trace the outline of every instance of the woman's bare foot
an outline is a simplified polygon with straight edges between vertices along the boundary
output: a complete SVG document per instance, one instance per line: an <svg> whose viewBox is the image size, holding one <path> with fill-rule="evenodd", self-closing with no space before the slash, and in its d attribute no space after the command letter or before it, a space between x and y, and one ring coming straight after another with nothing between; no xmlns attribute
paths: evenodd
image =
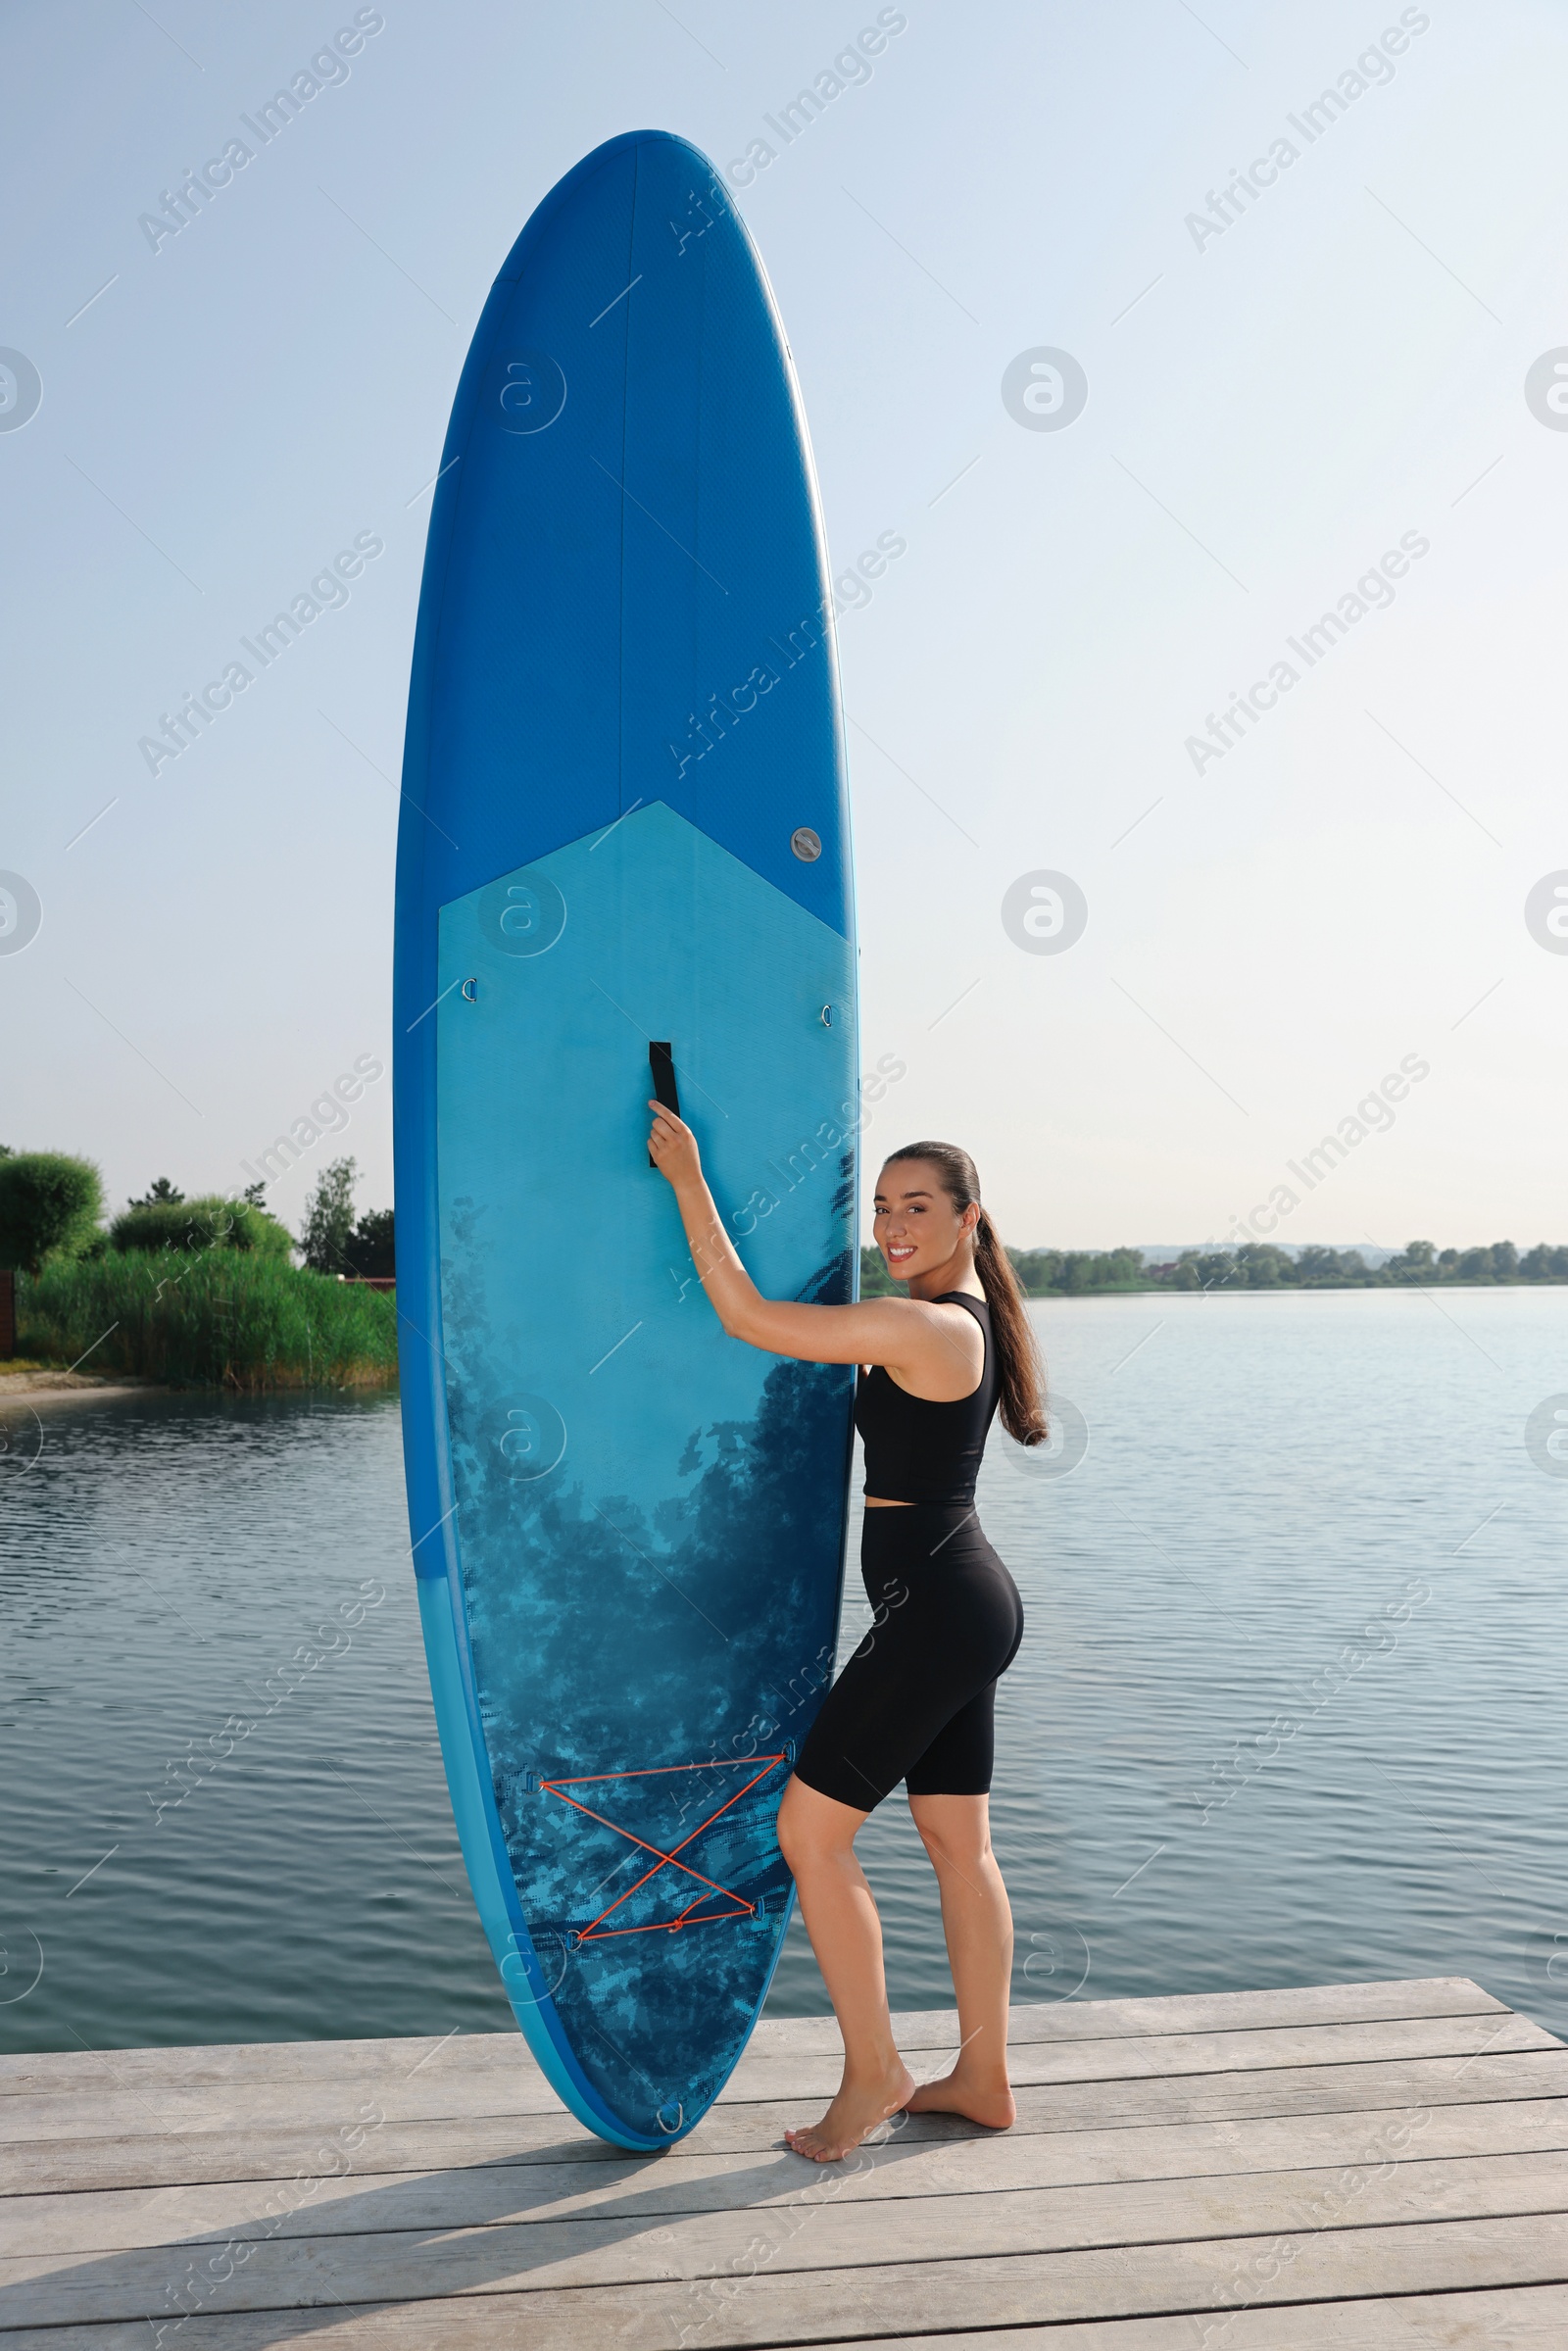
<svg viewBox="0 0 1568 2351"><path fill-rule="evenodd" d="M919 2085L906 2100L907 2112L952 2112L996 2131L1009 2128L1016 2119L1016 2103L1007 2082L969 2075L961 2064L946 2077Z"/></svg>
<svg viewBox="0 0 1568 2351"><path fill-rule="evenodd" d="M794 2152L819 2163L840 2161L861 2143L874 2130L911 2102L911 2094L917 2094L913 2077L900 2059L878 2082L844 2082L817 2127L785 2131L786 2142Z"/></svg>

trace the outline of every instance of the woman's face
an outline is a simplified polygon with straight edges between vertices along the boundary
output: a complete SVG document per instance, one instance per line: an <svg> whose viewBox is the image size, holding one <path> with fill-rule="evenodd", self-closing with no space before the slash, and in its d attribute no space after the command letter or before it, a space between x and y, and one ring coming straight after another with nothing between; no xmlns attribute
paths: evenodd
<svg viewBox="0 0 1568 2351"><path fill-rule="evenodd" d="M894 1278L904 1283L945 1266L958 1249L965 1235L973 1233L979 1210L973 1205L959 1213L933 1164L922 1160L898 1160L884 1165L874 1197L873 1236Z"/></svg>

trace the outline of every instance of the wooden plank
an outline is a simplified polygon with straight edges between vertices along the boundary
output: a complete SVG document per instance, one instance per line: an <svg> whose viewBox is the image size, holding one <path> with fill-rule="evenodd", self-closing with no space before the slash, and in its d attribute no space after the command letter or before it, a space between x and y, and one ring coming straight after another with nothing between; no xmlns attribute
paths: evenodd
<svg viewBox="0 0 1568 2351"><path fill-rule="evenodd" d="M1213 2351L1561 2351L1568 2338L1568 2286L1549 2285L1403 2298L1350 2301L1231 2313L1214 2323ZM859 2338L846 2351L1199 2351L1204 2340L1201 2322L1183 2316L954 2334ZM331 2337L331 2351L371 2340L347 2327Z"/></svg>
<svg viewBox="0 0 1568 2351"><path fill-rule="evenodd" d="M8 2326L103 2323L167 2308L170 2283L195 2278L205 2314L568 2288L584 2293L669 2278L729 2280L765 2266L769 2278L889 2265L916 2273L929 2266L1118 2248L1139 2256L1152 2246L1245 2236L1255 2241L1333 2232L1354 2238L1375 2228L1474 2224L1524 2214L1559 2228L1563 2259L1568 2262L1568 2156L1521 2154L1383 2168L1382 2133L1369 2131L1359 2165L1330 2174L1299 2172L1049 2190L998 2190L984 2197L932 2195L870 2207L843 2202L833 2174L803 2180L796 2200L761 2213L748 2208L665 2220L644 2213L442 2231L403 2229L311 2240L296 2238L0 2261L0 2314Z"/></svg>
<svg viewBox="0 0 1568 2351"><path fill-rule="evenodd" d="M484 2074L500 2063L539 2072L526 2043L517 2032L465 2033L460 2031L443 2035L262 2043L180 2045L18 2053L0 2056L0 2096L93 2092L126 2083L151 2086L368 2081L405 2076L436 2066L444 2074Z"/></svg>
<svg viewBox="0 0 1568 2351"><path fill-rule="evenodd" d="M1063 2131L1543 2099L1568 2094L1568 2051L1555 2049L1465 2059L1361 2064L1024 2088L1013 2135ZM292 2175L331 2167L332 2147L319 2129L294 2127L235 2128L206 2133L154 2131L121 2139L74 2136L19 2142L0 2150L0 2193L164 2185ZM387 2122L356 2161L383 2171L420 2171L464 2165L625 2160L558 2109L554 2114ZM681 2146L692 2154L767 2151L802 2120L803 2101L716 2105ZM983 2134L957 2118L922 2114L906 2119L901 2140L974 2140Z"/></svg>
<svg viewBox="0 0 1568 2351"><path fill-rule="evenodd" d="M1568 2272L1568 2219L1533 2217L1340 2230L1276 2242L1252 2236L1152 2246L718 2279L669 2279L623 2287L434 2298L360 2310L302 2302L298 2318L281 2326L334 2351L571 2351L611 2343L625 2351L726 2351L807 2343L870 2344L941 2337L948 2351L961 2328L989 2351L1010 2351L1027 2337L1013 2331L989 2344L984 2328L1041 2327L1052 2351L1072 2343L1062 2322L1221 2312L1226 2324L1212 2337L1234 2351L1233 2334L1250 2320L1252 2344L1273 2351L1281 2339L1278 2322L1256 2323L1273 2305L1317 2305L1315 2336L1291 2313L1298 2344L1361 2348L1365 2338L1341 2327L1339 2306L1417 2296L1446 2325L1456 2293L1476 2297L1477 2308L1507 2311L1507 2301L1484 2287L1562 2286ZM142 2316L131 2323L21 2328L0 2337L7 2351L147 2351L154 2332ZM272 2351L281 2327L275 2311L204 2316L198 2310L172 2338L181 2351ZM1164 2344L1204 2342L1189 2316ZM1513 2343L1514 2337L1449 2331L1448 2342ZM1104 2351L1125 2351L1133 2336L1102 2327Z"/></svg>
<svg viewBox="0 0 1568 2351"><path fill-rule="evenodd" d="M1509 2013L1507 2005L1465 1977L1383 1981L1231 1992L1108 1999L1077 1999L1014 2006L1009 2013L1009 2045L1040 2039L1106 2038L1124 2034L1142 2035L1449 2015ZM751 2047L771 2053L775 2043L793 2053L834 2053L839 2047L838 2028L831 2015L805 2019L762 2019L754 2032ZM896 2013L893 2022L902 2048L944 2047L953 2038L954 2009Z"/></svg>
<svg viewBox="0 0 1568 2351"><path fill-rule="evenodd" d="M559 2109L518 2037L509 2033L208 2050L107 2051L12 2060L0 2076L0 2187L29 2191L0 2200L0 2351L241 2351L303 2331L355 2351L540 2351L604 2341L639 2351L820 2343L1096 2351L1424 2351L1492 2339L1560 2351L1568 2335L1568 2048L1462 1978L1239 1994L1043 2005L1014 2014L1020 2123L1004 2136L938 2116L904 2118L886 2145L826 2172L781 2150L780 2131L826 2098L838 2079L838 2039L830 2019L774 2020L760 2028L724 2099L679 2148L641 2162L596 2141ZM928 2076L956 2042L951 2011L901 2017L902 2043Z"/></svg>
<svg viewBox="0 0 1568 2351"><path fill-rule="evenodd" d="M289 2178L0 2198L0 2239L13 2255L48 2256L178 2243L202 2237L323 2236L373 2229L437 2231L541 2219L656 2219L740 2209L760 2213L797 2199L812 2176L785 2149L731 2155L691 2155L684 2144L656 2159L499 2164L396 2174L379 2169L318 2180L306 2190ZM1362 2164L1372 2135L1399 2162L1568 2151L1568 2097L1558 2099L1363 2114L1311 2115L1239 2123L1166 2126L892 2143L863 2149L857 2166L829 2175L841 2204L1290 2171Z"/></svg>
<svg viewBox="0 0 1568 2351"><path fill-rule="evenodd" d="M122 2082L206 2084L259 2081L347 2081L400 2074L439 2063L441 2071L487 2073L498 2061L533 2063L519 2034L505 2032L389 2038L0 2054L0 2095L61 2091L94 2092ZM1508 2013L1505 2005L1463 1977L1150 1998L1027 2004L1010 2010L1009 2041L1018 2047L1031 2042L1427 2017ZM761 2020L749 2046L759 2055L837 2055L840 2045L836 2022L830 2017ZM911 2051L946 2048L955 2042L954 2010L896 2013L893 2023L902 2047Z"/></svg>
<svg viewBox="0 0 1568 2351"><path fill-rule="evenodd" d="M1395 2062L1416 2058L1467 2057L1488 2048L1499 2051L1562 2047L1556 2035L1505 2010L1499 2013L1208 2032L1009 2044L1009 2067L1015 2085L1100 2082L1369 2061ZM839 2049L821 2055L747 2054L723 2093L726 2102L761 2099L829 2097L838 2086L842 2058ZM906 2051L918 2079L943 2073L959 2042L955 2029L950 2041L935 2051Z"/></svg>
<svg viewBox="0 0 1568 2351"><path fill-rule="evenodd" d="M1568 2336L1568 2287L1550 2285L1241 2311L1225 2316L1210 2338L1218 2351L1560 2351ZM844 2338L845 2351L1198 2351L1203 2340L1201 2321L1175 2316L976 2332ZM416 2335L407 2311L310 2315L310 2342L325 2351L518 2351L497 2306L423 2305L423 2328ZM0 2336L6 2351L147 2351L153 2335L145 2326L29 2329ZM242 2319L197 2322L171 2342L199 2342L200 2351L269 2351L277 2334L258 2333L258 2321ZM723 2337L712 2332L689 2338L694 2351L723 2351Z"/></svg>
<svg viewBox="0 0 1568 2351"><path fill-rule="evenodd" d="M0 2142L54 2137L122 2137L149 2131L209 2131L239 2127L273 2128L290 2121L328 2130L364 2123L366 2109L399 2122L504 2114L560 2114L560 2102L532 2062L448 2077L434 2069L368 2083L257 2082L217 2085L144 2082L104 2091L89 2101L66 2094L13 2095L0 2115ZM1506 2011L1499 2015L1464 2016L1084 2041L1029 2043L1009 2053L1014 2085L1062 2084L1352 2063L1470 2057L1480 2053L1562 2048L1561 2042L1539 2027ZM828 2101L838 2086L842 2060L836 2055L743 2057L724 2093L725 2102ZM946 2052L931 2052L920 2069L928 2077L943 2071Z"/></svg>

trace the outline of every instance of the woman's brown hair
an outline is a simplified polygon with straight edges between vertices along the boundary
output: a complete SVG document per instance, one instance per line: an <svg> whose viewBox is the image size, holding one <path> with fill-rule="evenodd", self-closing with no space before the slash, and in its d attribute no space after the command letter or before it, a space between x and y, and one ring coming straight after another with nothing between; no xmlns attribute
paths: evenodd
<svg viewBox="0 0 1568 2351"><path fill-rule="evenodd" d="M1049 1432L1044 1403L1045 1367L1013 1267L980 1201L979 1178L971 1157L957 1146L925 1140L891 1152L886 1163L924 1161L936 1168L943 1188L960 1213L971 1204L980 1209L974 1236L976 1269L987 1300L998 1358L1000 1417L1007 1434L1028 1447L1046 1442Z"/></svg>

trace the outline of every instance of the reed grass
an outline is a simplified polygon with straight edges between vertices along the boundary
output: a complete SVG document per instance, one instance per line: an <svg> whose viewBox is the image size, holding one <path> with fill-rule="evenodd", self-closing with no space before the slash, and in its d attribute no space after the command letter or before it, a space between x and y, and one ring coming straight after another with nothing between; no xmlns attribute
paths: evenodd
<svg viewBox="0 0 1568 2351"><path fill-rule="evenodd" d="M387 1384L397 1376L395 1297L303 1269L273 1254L215 1248L200 1251L127 1251L47 1263L37 1277L18 1276L17 1354L96 1372L119 1372L166 1385L255 1392Z"/></svg>

